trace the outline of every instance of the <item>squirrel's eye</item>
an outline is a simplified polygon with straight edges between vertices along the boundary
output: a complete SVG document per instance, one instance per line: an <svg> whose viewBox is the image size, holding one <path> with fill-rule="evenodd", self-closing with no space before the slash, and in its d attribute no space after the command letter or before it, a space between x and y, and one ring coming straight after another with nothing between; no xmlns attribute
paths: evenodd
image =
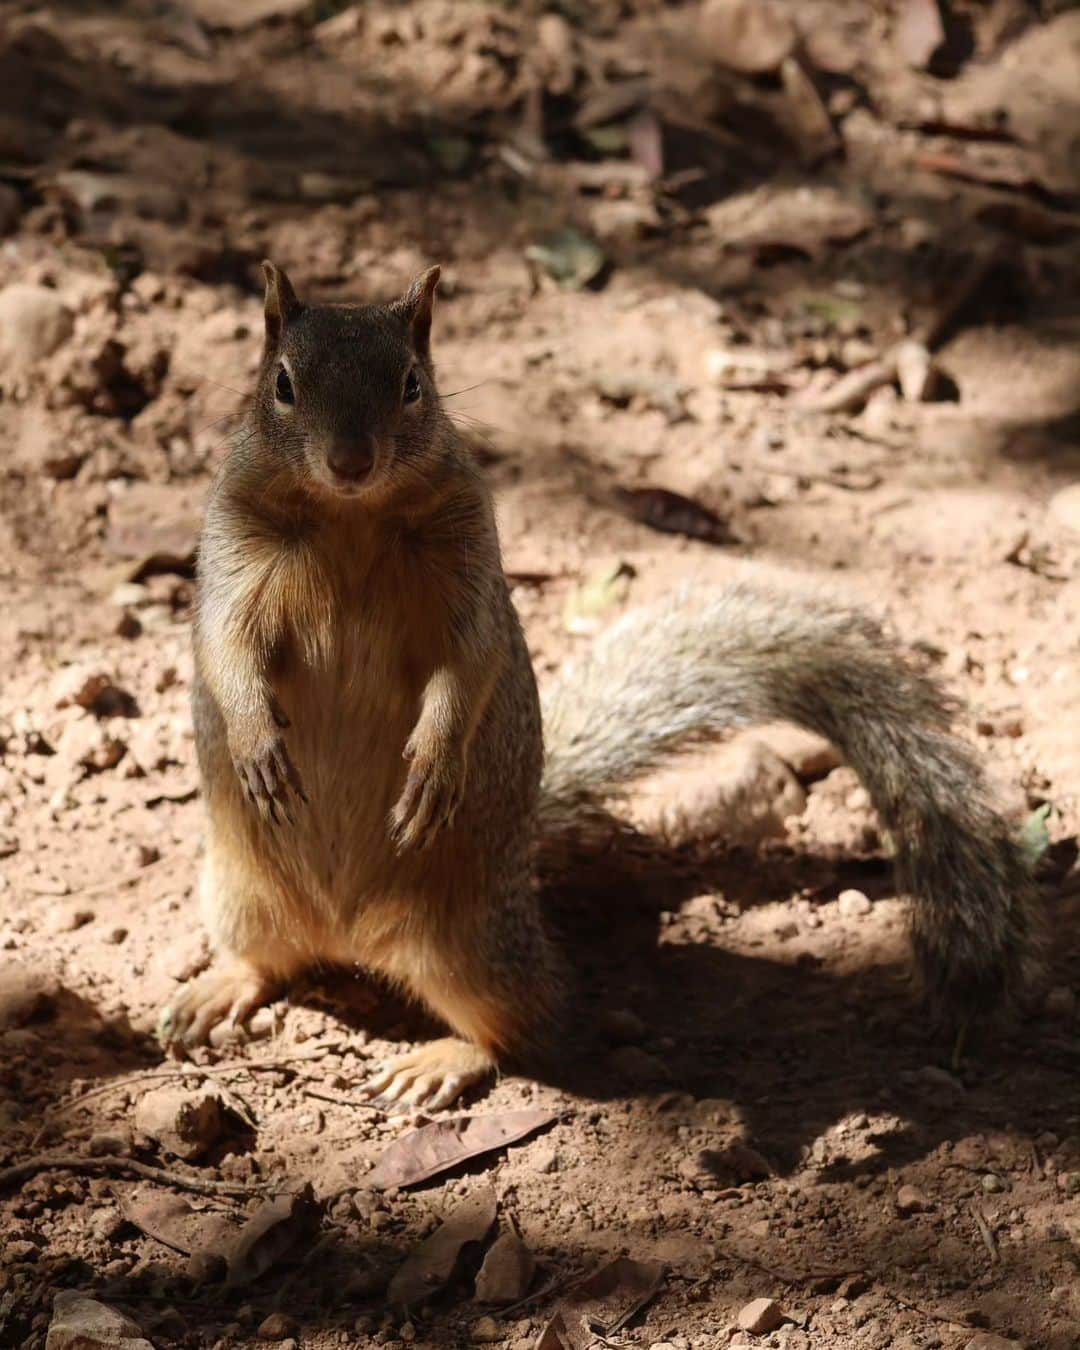
<svg viewBox="0 0 1080 1350"><path fill-rule="evenodd" d="M403 402L408 405L415 402L420 398L421 392L421 387L418 376L414 369L410 371L405 383L403 394Z"/></svg>
<svg viewBox="0 0 1080 1350"><path fill-rule="evenodd" d="M293 386L287 372L283 365L279 370L276 378L275 389L276 398L279 402L292 405L295 401Z"/></svg>

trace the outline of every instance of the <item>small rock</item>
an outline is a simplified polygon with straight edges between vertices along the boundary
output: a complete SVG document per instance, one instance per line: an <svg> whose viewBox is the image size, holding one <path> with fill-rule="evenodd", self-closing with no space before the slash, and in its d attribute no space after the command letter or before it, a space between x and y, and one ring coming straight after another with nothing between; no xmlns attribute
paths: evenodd
<svg viewBox="0 0 1080 1350"><path fill-rule="evenodd" d="M736 1185L767 1178L772 1175L772 1170L766 1158L757 1150L742 1142L737 1142L721 1150L707 1150L702 1157L707 1159L708 1167L714 1176L727 1179Z"/></svg>
<svg viewBox="0 0 1080 1350"><path fill-rule="evenodd" d="M1058 491L1051 499L1049 506L1050 515L1059 524L1074 533L1080 535L1080 483L1074 483Z"/></svg>
<svg viewBox="0 0 1080 1350"><path fill-rule="evenodd" d="M0 381L26 374L60 347L71 335L74 325L72 313L57 292L46 287L15 282L0 291Z"/></svg>
<svg viewBox="0 0 1080 1350"><path fill-rule="evenodd" d="M33 1019L47 1014L51 1009L57 990L54 981L42 972L28 967L17 961L9 961L0 966L0 1029L22 1026Z"/></svg>
<svg viewBox="0 0 1080 1350"><path fill-rule="evenodd" d="M137 1131L157 1142L165 1152L185 1160L193 1160L201 1156L217 1141L222 1131L222 1117L220 1099L210 1091L195 1091L166 1087L146 1094L137 1104L134 1123Z"/></svg>
<svg viewBox="0 0 1080 1350"><path fill-rule="evenodd" d="M933 1207L931 1200L921 1189L912 1185L902 1185L897 1191L895 1199L896 1208L899 1213L904 1215L930 1211Z"/></svg>
<svg viewBox="0 0 1080 1350"><path fill-rule="evenodd" d="M529 1152L529 1157L535 1170L540 1173L550 1174L559 1171L559 1158L556 1149L548 1143L533 1144Z"/></svg>
<svg viewBox="0 0 1080 1350"><path fill-rule="evenodd" d="M129 610L124 610L115 628L116 635L131 641L141 635L143 628L142 623L134 613Z"/></svg>
<svg viewBox="0 0 1080 1350"><path fill-rule="evenodd" d="M88 1151L93 1156L128 1156L132 1151L133 1145L130 1133L122 1129L97 1132L91 1135L88 1141Z"/></svg>
<svg viewBox="0 0 1080 1350"><path fill-rule="evenodd" d="M666 1083L670 1077L668 1069L661 1059L648 1053L636 1046L624 1046L612 1052L608 1058L611 1066L620 1077L635 1086L650 1086Z"/></svg>
<svg viewBox="0 0 1080 1350"><path fill-rule="evenodd" d="M116 716L131 717L138 715L138 708L131 694L117 685L108 673L97 671L89 673L84 670L73 669L66 672L61 680L55 705L59 710L75 704L93 713L96 717L103 718Z"/></svg>
<svg viewBox="0 0 1080 1350"><path fill-rule="evenodd" d="M1076 1014L1077 1000L1074 991L1066 986L1058 986L1048 991L1043 1004L1043 1012L1046 1017L1056 1020L1065 1021L1072 1021Z"/></svg>
<svg viewBox="0 0 1080 1350"><path fill-rule="evenodd" d="M603 1013L599 1019L601 1032L611 1042L622 1045L630 1045L638 1043L644 1039L647 1033L646 1024L637 1014L627 1009L613 1009Z"/></svg>
<svg viewBox="0 0 1080 1350"><path fill-rule="evenodd" d="M293 1331L297 1325L294 1319L281 1312L275 1312L268 1315L260 1324L256 1333L259 1339L273 1341L281 1341Z"/></svg>
<svg viewBox="0 0 1080 1350"><path fill-rule="evenodd" d="M981 1185L984 1192L990 1194L1002 1193L1009 1189L1008 1184L1004 1179L997 1175L992 1173L986 1173L981 1180Z"/></svg>
<svg viewBox="0 0 1080 1350"><path fill-rule="evenodd" d="M896 352L897 376L903 398L909 402L925 402L932 396L936 380L936 371L929 351L924 344L915 340L907 340L898 345Z"/></svg>
<svg viewBox="0 0 1080 1350"><path fill-rule="evenodd" d="M963 1350L1021 1350L1020 1344L1013 1340L988 1332L980 1332L967 1342Z"/></svg>
<svg viewBox="0 0 1080 1350"><path fill-rule="evenodd" d="M738 1314L738 1324L741 1329L755 1335L767 1335L782 1325L786 1318L779 1305L775 1300L767 1298L759 1298L744 1306Z"/></svg>
<svg viewBox="0 0 1080 1350"><path fill-rule="evenodd" d="M470 1329L469 1337L471 1342L482 1344L498 1343L504 1339L504 1328L493 1318L488 1315L477 1320Z"/></svg>
<svg viewBox="0 0 1080 1350"><path fill-rule="evenodd" d="M796 31L790 19L781 7L770 0L709 0L700 14L700 39L707 54L721 65L744 74L763 74L777 69L794 48L797 38Z"/></svg>
<svg viewBox="0 0 1080 1350"><path fill-rule="evenodd" d="M841 917L848 918L865 916L872 911L872 904L868 897L860 891L853 889L847 889L838 896L838 909Z"/></svg>
<svg viewBox="0 0 1080 1350"><path fill-rule="evenodd" d="M475 1297L479 1302L500 1305L511 1304L524 1297L527 1292L535 1270L535 1263L531 1253L518 1235L513 1232L505 1232L499 1236L486 1254L475 1283Z"/></svg>
<svg viewBox="0 0 1080 1350"><path fill-rule="evenodd" d="M410 1321L406 1321L401 1326L398 1333L401 1340L408 1344L414 1343L417 1335L415 1324Z"/></svg>
<svg viewBox="0 0 1080 1350"><path fill-rule="evenodd" d="M119 1346L127 1350L153 1350L151 1343L144 1337L139 1326L121 1313L105 1304L75 1291L60 1291L54 1297L52 1318L45 1341L45 1350L100 1350L107 1350Z"/></svg>

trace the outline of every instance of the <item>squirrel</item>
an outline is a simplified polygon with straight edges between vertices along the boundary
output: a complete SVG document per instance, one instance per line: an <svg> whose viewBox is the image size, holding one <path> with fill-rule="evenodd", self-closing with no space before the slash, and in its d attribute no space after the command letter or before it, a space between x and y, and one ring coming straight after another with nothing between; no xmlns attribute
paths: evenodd
<svg viewBox="0 0 1080 1350"><path fill-rule="evenodd" d="M745 724L787 720L826 736L859 774L894 845L899 888L911 898L911 936L926 994L934 1010L958 1022L1011 1005L1039 974L1042 922L1032 867L1019 839L997 809L974 754L949 731L955 707L863 613L745 581L715 593L689 589L663 605L628 613L541 697L502 565L490 490L437 393L430 338L438 267L421 274L402 298L385 305L302 305L284 271L265 262L265 345L249 414L211 489L198 550L192 709L208 827L200 899L218 957L206 972L180 989L158 1024L164 1042L201 1043L219 1022L242 1023L296 974L319 963L355 964L377 973L425 1005L455 1033L395 1059L364 1086L369 1096L441 1109L499 1065L544 1056L559 1020L565 985L559 956L543 925L534 879L540 859L551 869L612 820L608 804L622 787L683 747Z"/></svg>

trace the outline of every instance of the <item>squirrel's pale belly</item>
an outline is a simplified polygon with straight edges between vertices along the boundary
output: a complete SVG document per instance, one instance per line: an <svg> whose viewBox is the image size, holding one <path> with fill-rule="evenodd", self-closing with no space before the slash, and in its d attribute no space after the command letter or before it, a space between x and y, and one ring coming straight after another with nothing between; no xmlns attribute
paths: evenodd
<svg viewBox="0 0 1080 1350"><path fill-rule="evenodd" d="M410 654L369 633L361 620L343 626L343 638L317 662L287 661L273 678L274 691L290 723L285 735L309 801L294 804L294 823L271 824L244 797L230 764L223 770L210 795L210 839L204 901L208 921L232 947L244 945L236 928L271 928L288 947L304 951L311 958L362 962L418 904L446 890L448 861L459 883L470 874L469 830L452 829L426 854L397 855L390 838L390 812L403 787L408 766L402 752L418 717L425 674ZM246 896L222 895L222 879L239 874L249 879Z"/></svg>

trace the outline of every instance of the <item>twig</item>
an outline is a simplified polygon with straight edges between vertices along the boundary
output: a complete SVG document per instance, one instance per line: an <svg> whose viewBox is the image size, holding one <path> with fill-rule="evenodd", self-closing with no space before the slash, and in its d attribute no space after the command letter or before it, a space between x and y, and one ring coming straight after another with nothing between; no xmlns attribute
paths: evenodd
<svg viewBox="0 0 1080 1350"><path fill-rule="evenodd" d="M125 1172L175 1188L203 1194L247 1198L260 1192L255 1188L227 1182L187 1177L131 1159L110 1155L92 1157L62 1154L43 1154L0 1170L0 1190L29 1178L44 1170L59 1169L78 1171L110 1171Z"/></svg>
<svg viewBox="0 0 1080 1350"><path fill-rule="evenodd" d="M69 1101L56 1104L46 1112L46 1116L57 1115L81 1105L90 1099L126 1087L152 1081L203 1076L209 1078L219 1075L277 1069L289 1069L297 1064L322 1059L340 1044L339 1040L318 1045L307 1052L299 1051L288 1056L252 1059L241 1058L208 1065L198 1065L188 1062L173 1067L154 1070L140 1070L92 1088Z"/></svg>
<svg viewBox="0 0 1080 1350"><path fill-rule="evenodd" d="M349 1097L341 1094L335 1094L305 1087L301 1089L303 1095L316 1099L357 1109L373 1111L383 1115L387 1113L373 1102Z"/></svg>
<svg viewBox="0 0 1080 1350"><path fill-rule="evenodd" d="M976 1204L970 1204L970 1210L980 1235L989 1253L991 1262L996 1262L998 1258L998 1251L996 1241L992 1232L983 1215Z"/></svg>
<svg viewBox="0 0 1080 1350"><path fill-rule="evenodd" d="M572 1281L556 1279L547 1285L513 1304L499 1309L494 1315L499 1318L504 1318L524 1307L541 1300L549 1295L557 1292L566 1287Z"/></svg>

